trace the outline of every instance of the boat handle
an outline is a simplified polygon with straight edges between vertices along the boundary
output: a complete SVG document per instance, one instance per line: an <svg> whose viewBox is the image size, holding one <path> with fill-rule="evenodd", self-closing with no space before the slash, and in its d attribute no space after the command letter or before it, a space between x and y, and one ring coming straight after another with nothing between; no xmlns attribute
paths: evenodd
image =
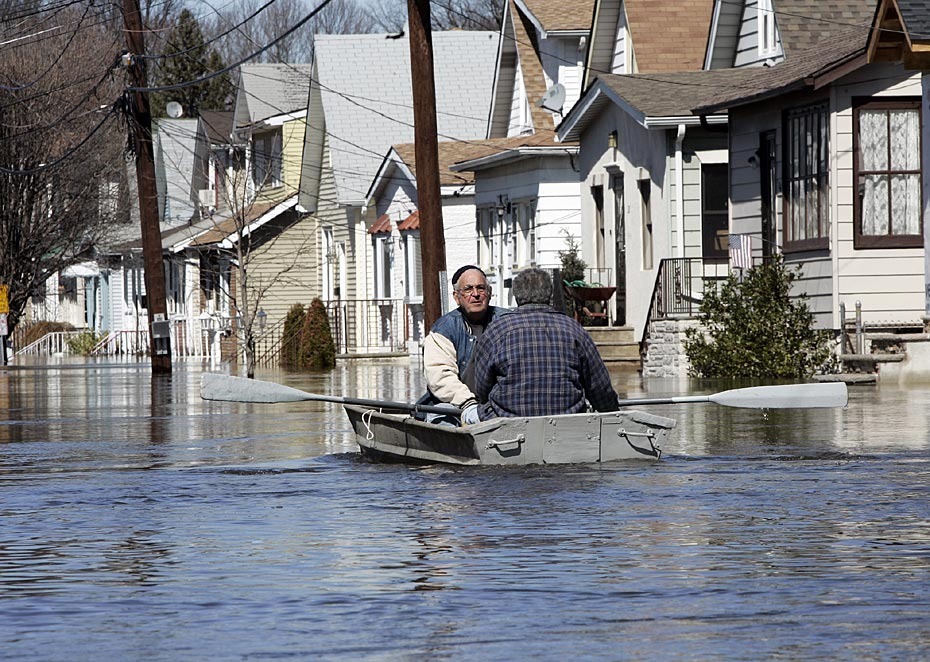
<svg viewBox="0 0 930 662"><path fill-rule="evenodd" d="M522 434L513 439L495 441L493 440L488 441L486 447L489 449L496 448L499 450L510 450L510 448L502 448L505 446L518 445L525 442L525 435Z"/></svg>
<svg viewBox="0 0 930 662"><path fill-rule="evenodd" d="M655 437L655 433L651 431L647 432L632 432L621 428L617 432L618 436L635 437L646 437L651 439Z"/></svg>

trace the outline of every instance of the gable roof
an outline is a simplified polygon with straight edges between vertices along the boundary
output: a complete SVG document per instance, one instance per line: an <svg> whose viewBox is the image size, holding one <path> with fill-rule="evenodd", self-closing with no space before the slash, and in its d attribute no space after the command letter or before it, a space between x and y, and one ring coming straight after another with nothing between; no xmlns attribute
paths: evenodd
<svg viewBox="0 0 930 662"><path fill-rule="evenodd" d="M820 42L817 46L806 51L798 52L788 59L771 67L758 67L724 70L715 70L722 73L729 71L749 71L755 74L728 92L724 91L716 98L708 100L693 107L696 113L702 114L718 112L727 109L756 102L792 91L806 89L816 90L839 77L859 68L867 63L865 42L855 37L861 36L861 30L852 27Z"/></svg>
<svg viewBox="0 0 930 662"><path fill-rule="evenodd" d="M383 155L392 144L413 142L414 134L409 43L407 39L387 39L385 35L317 35L315 45L315 79L310 86L311 104L318 97L320 115L313 115L316 105L311 108L305 145L302 192L308 197L305 206L315 207L314 191L318 190L323 158L322 141L327 140L338 204L363 204L371 181L383 161ZM485 136L497 47L497 34L492 32L452 31L432 33L435 77L437 126L440 139L479 139Z"/></svg>
<svg viewBox="0 0 930 662"><path fill-rule="evenodd" d="M721 70L629 75L606 74L598 77L558 128L558 135L561 140L578 140L585 128L609 106L616 105L646 129L662 129L684 124L697 124L703 121L692 109L722 96L729 97L748 86L758 71L751 69L727 69ZM716 124L726 124L726 119L723 115L704 120Z"/></svg>
<svg viewBox="0 0 930 662"><path fill-rule="evenodd" d="M930 0L879 0L869 42L869 61L880 61L903 62L907 68L930 69Z"/></svg>
<svg viewBox="0 0 930 662"><path fill-rule="evenodd" d="M526 135L503 138L491 139L474 144L474 152L451 165L450 169L455 172L476 171L527 158L546 156L557 156L562 157L577 153L578 149L577 143L556 141L554 130L545 130Z"/></svg>
<svg viewBox="0 0 930 662"><path fill-rule="evenodd" d="M515 0L516 6L545 34L556 32L588 32L591 26L592 16L595 4L594 0Z"/></svg>
<svg viewBox="0 0 930 662"><path fill-rule="evenodd" d="M307 93L310 85L311 65L303 64L245 64L240 67L240 73L235 106L235 126L241 127L257 123L270 118L297 112L307 107Z"/></svg>
<svg viewBox="0 0 930 662"><path fill-rule="evenodd" d="M212 145L226 145L231 144L234 112L230 111L201 111L199 119L208 141Z"/></svg>

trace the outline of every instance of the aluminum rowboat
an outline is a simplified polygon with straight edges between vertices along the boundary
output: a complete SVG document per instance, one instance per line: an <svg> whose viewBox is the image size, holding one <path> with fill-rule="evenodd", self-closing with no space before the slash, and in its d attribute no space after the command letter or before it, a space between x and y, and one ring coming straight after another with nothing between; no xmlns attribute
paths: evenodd
<svg viewBox="0 0 930 662"><path fill-rule="evenodd" d="M405 413L390 413L346 404L345 408L363 454L377 460L417 463L443 463L459 465L514 465L588 463L621 460L658 460L661 455L660 447L676 424L675 420L635 410L624 410L607 413L586 413L547 417L499 418L464 427L453 427L422 422Z"/></svg>

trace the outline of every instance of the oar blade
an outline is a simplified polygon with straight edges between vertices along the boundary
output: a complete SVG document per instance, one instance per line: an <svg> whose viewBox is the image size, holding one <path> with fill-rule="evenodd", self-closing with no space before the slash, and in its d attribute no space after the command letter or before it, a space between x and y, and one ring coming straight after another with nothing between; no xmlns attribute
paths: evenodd
<svg viewBox="0 0 930 662"><path fill-rule="evenodd" d="M848 402L848 394L846 384L842 382L826 383L775 385L729 390L709 396L710 401L724 406L763 409L808 408L826 408L845 407Z"/></svg>
<svg viewBox="0 0 930 662"><path fill-rule="evenodd" d="M314 399L313 395L287 386L264 381L236 377L214 373L204 373L201 382L201 397L206 400L234 402L271 403L304 401Z"/></svg>

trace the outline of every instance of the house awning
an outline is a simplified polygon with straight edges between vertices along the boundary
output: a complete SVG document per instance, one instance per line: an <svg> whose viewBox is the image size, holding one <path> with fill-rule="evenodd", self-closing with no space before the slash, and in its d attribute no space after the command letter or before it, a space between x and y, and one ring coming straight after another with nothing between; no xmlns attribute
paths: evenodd
<svg viewBox="0 0 930 662"><path fill-rule="evenodd" d="M401 222L398 225L398 230L403 231L419 230L420 226L419 215L419 211L417 210Z"/></svg>
<svg viewBox="0 0 930 662"><path fill-rule="evenodd" d="M386 213L377 219L368 230L369 234L391 233L392 229L389 216Z"/></svg>

